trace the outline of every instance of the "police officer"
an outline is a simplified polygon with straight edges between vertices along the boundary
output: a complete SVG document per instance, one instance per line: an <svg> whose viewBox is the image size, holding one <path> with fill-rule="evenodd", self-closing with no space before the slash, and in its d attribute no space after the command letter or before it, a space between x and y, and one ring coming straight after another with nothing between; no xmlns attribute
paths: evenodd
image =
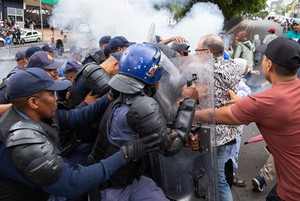
<svg viewBox="0 0 300 201"><path fill-rule="evenodd" d="M115 171L126 164L126 162L144 157L145 152L155 148L156 144L160 140L155 133L150 137L139 140L132 141L119 149L121 150L105 160L103 160L96 164L78 169L71 168L64 160L61 155L61 149L59 145L62 136L58 136L59 125L63 119L61 114L60 122L53 118L56 112L57 102L55 91L59 90L63 90L68 86L68 82L62 81L55 81L43 70L39 68L31 68L23 71L20 71L11 77L8 83L7 89L7 93L13 106L0 118L0 200L14 201L25 200L32 200L36 201L47 200L48 193L69 197L73 197L82 194L92 188L108 179ZM110 96L105 96L80 112L76 110L70 113L70 126L75 125L82 121L90 115L95 116L104 111L111 98Z"/></svg>
<svg viewBox="0 0 300 201"><path fill-rule="evenodd" d="M5 91L6 89L6 83L11 75L15 74L18 71L23 69L27 62L25 51L18 51L15 56L15 59L17 64L7 75L2 81L1 85L0 86L0 104L5 104L9 103L8 99L7 99Z"/></svg>
<svg viewBox="0 0 300 201"><path fill-rule="evenodd" d="M188 126L192 122L196 101L187 99L181 103L181 107L178 110L177 118L174 124L181 122L181 129L176 128L171 131L166 127L166 122L157 102L152 98L158 88L159 82L165 67L163 61L168 58L164 58L161 52L157 47L147 44L135 44L126 49L120 59L119 66L119 73L110 79L108 84L111 88L119 93L119 96L110 104L103 117L101 122L97 139L92 152L89 156L88 163L95 163L116 153L123 144L130 140L146 136L154 132L159 134L163 139L160 151L167 155L172 155L178 152L188 140L189 130ZM145 161L141 160L137 160L128 164L115 173L110 179L101 186L101 200L132 200L167 200L162 191L150 178L143 176L145 167Z"/></svg>

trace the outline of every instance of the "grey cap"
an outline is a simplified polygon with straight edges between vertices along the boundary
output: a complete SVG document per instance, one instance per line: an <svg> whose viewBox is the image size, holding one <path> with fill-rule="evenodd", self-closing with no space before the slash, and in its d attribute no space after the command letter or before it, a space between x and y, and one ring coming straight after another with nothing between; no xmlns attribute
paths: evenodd
<svg viewBox="0 0 300 201"><path fill-rule="evenodd" d="M190 47L189 43L181 43L174 41L171 46L171 50L172 49L175 51L179 51L186 52L186 53L190 52L189 47Z"/></svg>
<svg viewBox="0 0 300 201"><path fill-rule="evenodd" d="M180 56L177 52L173 50L168 46L164 44L160 43L155 43L157 44L153 44L154 46L158 48L170 59L175 57L179 57Z"/></svg>

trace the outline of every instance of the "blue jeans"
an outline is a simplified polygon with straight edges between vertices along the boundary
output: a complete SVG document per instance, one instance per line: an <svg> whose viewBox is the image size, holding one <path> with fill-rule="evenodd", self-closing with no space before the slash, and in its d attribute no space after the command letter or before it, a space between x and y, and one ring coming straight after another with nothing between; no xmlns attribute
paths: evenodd
<svg viewBox="0 0 300 201"><path fill-rule="evenodd" d="M218 176L219 194L219 200L222 201L233 201L233 199L230 187L228 183L227 182L225 174L225 163L226 145L219 145L221 146L217 146L217 153L218 171Z"/></svg>

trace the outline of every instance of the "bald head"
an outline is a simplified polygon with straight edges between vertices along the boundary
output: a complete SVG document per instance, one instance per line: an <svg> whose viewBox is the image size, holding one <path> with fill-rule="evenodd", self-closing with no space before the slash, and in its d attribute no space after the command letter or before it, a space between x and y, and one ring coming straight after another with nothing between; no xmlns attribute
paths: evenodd
<svg viewBox="0 0 300 201"><path fill-rule="evenodd" d="M200 38L199 42L198 43L198 49L205 49L207 48L212 53L215 58L218 57L223 56L224 48L224 43L221 37L217 35L211 34L210 35L206 35Z"/></svg>

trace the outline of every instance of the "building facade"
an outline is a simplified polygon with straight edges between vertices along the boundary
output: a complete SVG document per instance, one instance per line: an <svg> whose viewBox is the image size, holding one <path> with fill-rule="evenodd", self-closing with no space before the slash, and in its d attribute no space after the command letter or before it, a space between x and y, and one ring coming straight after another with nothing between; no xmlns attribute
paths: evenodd
<svg viewBox="0 0 300 201"><path fill-rule="evenodd" d="M24 26L24 5L23 0L0 0L0 20L6 20L9 16L11 20L12 18L14 22L18 24L20 28L23 28Z"/></svg>

